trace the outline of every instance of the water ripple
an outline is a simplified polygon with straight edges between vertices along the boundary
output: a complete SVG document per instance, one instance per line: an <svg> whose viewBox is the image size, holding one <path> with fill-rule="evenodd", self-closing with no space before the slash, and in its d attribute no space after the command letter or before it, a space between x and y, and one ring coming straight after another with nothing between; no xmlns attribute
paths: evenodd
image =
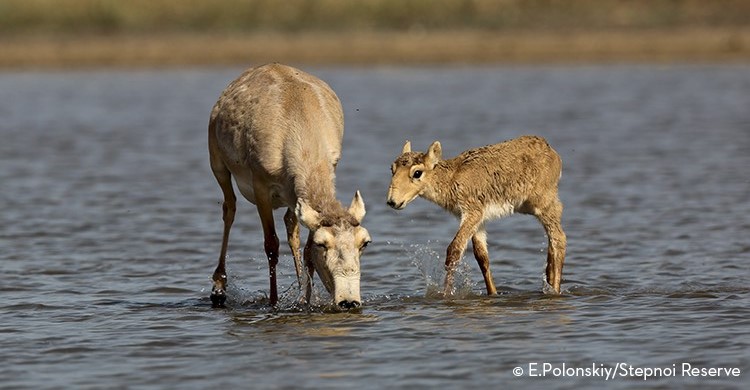
<svg viewBox="0 0 750 390"><path fill-rule="evenodd" d="M369 211L364 222L375 242L362 255L362 308L349 312L338 311L316 278L311 305L303 302L289 251L283 243L278 272L280 303L272 308L268 300L268 271L256 209L239 201L228 254L229 296L226 309L213 309L208 297L221 239L221 193L208 167L205 140L207 113L225 84L239 73L239 69L141 71L11 72L0 74L2 110L0 154L0 242L3 277L0 306L0 381L6 389L113 388L432 388L515 387L597 388L606 384L597 378L515 378L510 370L543 361L580 367L625 362L638 367L666 367L688 361L695 366L750 368L750 308L748 224L750 185L738 167L750 166L748 66L668 66L313 69L337 91L343 103L348 127L336 180L339 194L363 193ZM564 170L560 185L568 247L561 296L544 294L546 239L536 219L521 215L486 224L492 269L499 295L488 296L470 249L457 272L456 294L442 294L445 251L458 227L456 219L419 199L397 213L384 204L390 165L407 137L420 149L439 138L444 156L527 133L543 134L563 157ZM654 378L606 382L607 387L692 388L743 388L737 378Z"/></svg>

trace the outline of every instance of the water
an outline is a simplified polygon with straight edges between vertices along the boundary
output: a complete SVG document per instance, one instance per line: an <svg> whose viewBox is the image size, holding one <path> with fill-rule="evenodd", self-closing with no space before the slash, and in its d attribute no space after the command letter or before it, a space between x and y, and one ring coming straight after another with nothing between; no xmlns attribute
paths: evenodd
<svg viewBox="0 0 750 390"><path fill-rule="evenodd" d="M253 206L241 201L229 246L229 309L211 309L208 297L221 237L221 194L207 166L206 128L209 110L219 93L242 69L0 73L0 241L2 268L0 315L0 381L3 389L88 388L467 388L471 387L652 388L740 388L750 369L750 273L747 264L750 259L750 69L746 66L613 66L609 67L308 69L330 82L344 103L347 133L337 179L339 197L347 203L359 188L369 208L365 223L374 240L363 255L363 310L351 313L330 312L318 280L313 308L298 306L293 263L284 243L280 269L281 302L278 309L267 307L267 269L259 224ZM488 298L474 258L466 257L459 272L460 294L447 300L435 293L441 283L443 255L458 225L454 218L421 199L398 213L385 206L390 164L408 138L416 150L424 150L435 138L442 142L444 156L529 133L544 135L563 157L564 169L560 190L569 245L561 297L541 294L546 240L542 229L531 216L515 216L488 224L491 265L500 294ZM562 368L618 367L618 362L640 369L661 368L661 376L618 378L559 376ZM703 368L732 367L741 369L741 377L684 378L681 363ZM559 370L538 378L545 362ZM525 370L519 378L512 374L515 366Z"/></svg>

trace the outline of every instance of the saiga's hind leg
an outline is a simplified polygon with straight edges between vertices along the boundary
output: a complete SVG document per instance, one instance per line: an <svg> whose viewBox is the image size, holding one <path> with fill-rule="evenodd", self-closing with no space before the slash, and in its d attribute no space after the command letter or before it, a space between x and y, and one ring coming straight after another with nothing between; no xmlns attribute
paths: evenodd
<svg viewBox="0 0 750 390"><path fill-rule="evenodd" d="M223 307L225 303L226 299L227 278L225 264L229 236L236 212L236 199L231 180L231 174L224 166L212 169L218 183L222 190L224 198L222 206L223 232L221 249L218 264L212 277L213 283L212 292L210 297L214 307Z"/></svg>

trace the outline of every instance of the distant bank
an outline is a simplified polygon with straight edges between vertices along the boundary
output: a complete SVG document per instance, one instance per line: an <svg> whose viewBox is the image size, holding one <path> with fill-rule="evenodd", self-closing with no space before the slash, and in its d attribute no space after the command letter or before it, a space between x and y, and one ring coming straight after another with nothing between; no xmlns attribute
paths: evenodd
<svg viewBox="0 0 750 390"><path fill-rule="evenodd" d="M1 0L0 5L0 68L116 67L146 67L243 65L277 61L301 64L330 64L355 65L607 63L637 62L660 63L750 62L750 1L744 0L439 0L225 0L217 1L183 0Z"/></svg>
<svg viewBox="0 0 750 390"><path fill-rule="evenodd" d="M92 34L59 35L47 34L18 35L0 39L0 69L22 68L150 67L249 65L275 61L301 64L358 65L528 64L647 63L704 63L731 62L750 63L750 27L697 27L692 28L613 31L579 31L557 32L476 30L385 32L372 31L297 33L231 33L218 34L196 33Z"/></svg>

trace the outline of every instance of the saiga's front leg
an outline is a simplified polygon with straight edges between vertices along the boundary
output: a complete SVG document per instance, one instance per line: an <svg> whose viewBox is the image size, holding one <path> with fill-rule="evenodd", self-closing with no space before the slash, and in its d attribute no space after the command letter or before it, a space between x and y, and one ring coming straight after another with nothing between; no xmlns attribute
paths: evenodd
<svg viewBox="0 0 750 390"><path fill-rule="evenodd" d="M270 192L259 180L253 182L256 199L256 206L261 222L264 234L264 247L269 266L270 296L270 305L276 305L278 300L276 267L278 263L279 249L279 240L276 234L273 216L273 211Z"/></svg>
<svg viewBox="0 0 750 390"><path fill-rule="evenodd" d="M308 278L306 285L305 297L307 304L310 304L312 289L314 270L315 272L312 256L312 251L315 250L314 245L312 232L308 234L308 239L304 248L303 252L303 256Z"/></svg>
<svg viewBox="0 0 750 390"><path fill-rule="evenodd" d="M295 269L299 287L302 288L302 262L299 250L300 246L299 227L298 220L293 209L289 208L284 216L284 221L286 226L287 236L287 240L294 259Z"/></svg>

